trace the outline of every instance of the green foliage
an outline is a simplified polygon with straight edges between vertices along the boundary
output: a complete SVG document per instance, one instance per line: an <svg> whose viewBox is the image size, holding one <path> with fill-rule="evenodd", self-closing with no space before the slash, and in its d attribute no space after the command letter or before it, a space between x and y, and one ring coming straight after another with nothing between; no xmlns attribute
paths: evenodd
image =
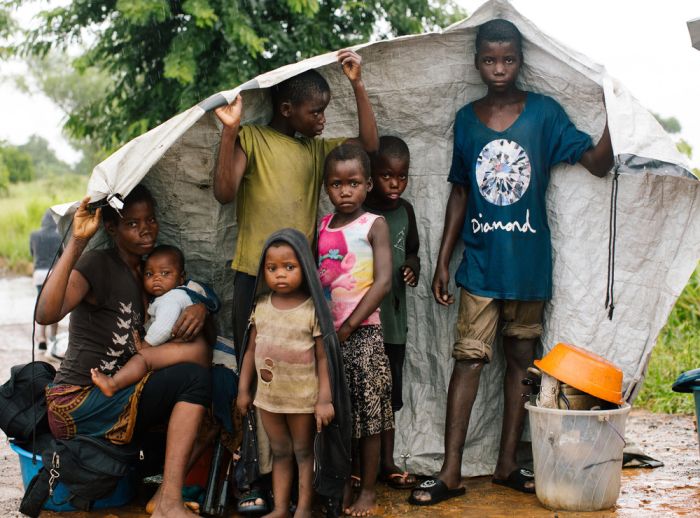
<svg viewBox="0 0 700 518"><path fill-rule="evenodd" d="M85 67L99 69L109 78L97 98L83 97L86 102L68 106L67 130L76 139L92 138L109 151L216 92L234 87L259 74L310 56L378 38L421 32L449 24L464 16L453 0L397 0L390 2L362 2L347 0L120 0L114 2L89 2L74 0L66 5L43 11L40 16L43 22L37 30L27 31L19 50L26 56L46 56L50 49L65 48L78 42L90 46L79 59ZM25 3L36 0L16 0Z"/></svg>
<svg viewBox="0 0 700 518"><path fill-rule="evenodd" d="M6 0L0 0L0 59L8 57L11 55L11 48L6 43L15 31L17 27L15 22L11 15L12 9L13 6Z"/></svg>
<svg viewBox="0 0 700 518"><path fill-rule="evenodd" d="M28 182L36 178L54 177L73 173L71 166L58 158L50 147L46 139L37 135L32 135L24 145L15 146L0 142L0 196L7 195L7 188L9 183Z"/></svg>
<svg viewBox="0 0 700 518"><path fill-rule="evenodd" d="M131 23L141 26L145 26L152 23L161 23L171 16L170 6L167 0L117 0L116 9L127 20Z"/></svg>
<svg viewBox="0 0 700 518"><path fill-rule="evenodd" d="M184 12L193 16L194 17L196 26L200 28L209 28L214 26L219 19L218 15L206 0L187 0L181 5Z"/></svg>
<svg viewBox="0 0 700 518"><path fill-rule="evenodd" d="M0 197L6 196L9 192L10 180L10 175L9 170L6 165L2 157L2 154L0 154Z"/></svg>
<svg viewBox="0 0 700 518"><path fill-rule="evenodd" d="M69 165L58 158L50 147L48 141L43 137L36 135L32 135L25 144L18 146L17 149L29 157L32 162L37 178L62 175L71 173L72 169Z"/></svg>
<svg viewBox="0 0 700 518"><path fill-rule="evenodd" d="M12 146L4 146L0 148L0 155L9 175L9 182L14 183L31 181L35 175L35 168L31 155L16 147Z"/></svg>
<svg viewBox="0 0 700 518"><path fill-rule="evenodd" d="M665 118L655 112L651 112L667 133L675 134L680 133L681 129L681 125L677 118L673 116Z"/></svg>
<svg viewBox="0 0 700 518"><path fill-rule="evenodd" d="M71 114L100 107L96 103L103 98L104 92L110 82L109 76L99 68L90 66L84 58L72 58L64 52L53 51L43 56L27 56L25 60L29 74L14 78L16 86L22 90L33 93L30 84L40 91L55 103L68 116L64 128L64 132L73 147L82 152L83 158L75 167L75 171L84 174L91 172L92 168L109 154L110 150L103 149L96 141L82 131L82 121ZM70 170L66 164L62 164L58 169L37 167L38 177L47 174L61 174Z"/></svg>
<svg viewBox="0 0 700 518"><path fill-rule="evenodd" d="M75 175L64 175L59 177L51 177L27 183L13 184L9 186L7 197L2 199L2 205L3 209L0 213L0 258L5 266L14 271L26 271L26 264L32 261L29 250L29 236L32 231L39 229L42 216L47 208L56 204L78 200L84 196L87 184L87 177Z"/></svg>
<svg viewBox="0 0 700 518"><path fill-rule="evenodd" d="M672 116L667 118L665 118L654 112L651 112L652 114L662 126L666 132L673 134L677 134L681 132L682 128L680 123L677 118ZM692 158L693 150L692 146L684 138L679 138L675 145L679 151L690 159ZM697 176L700 177L700 176L695 168L692 172Z"/></svg>
<svg viewBox="0 0 700 518"><path fill-rule="evenodd" d="M674 393L671 389L672 384L680 373L700 367L700 267L698 267L677 302L665 326L661 332L655 348L652 353L650 364L643 387L635 404L655 412L686 413L694 413L694 403L692 395Z"/></svg>
<svg viewBox="0 0 700 518"><path fill-rule="evenodd" d="M680 138L676 144L677 149L683 154L687 156L688 158L692 158L692 154L693 150L692 146L684 139Z"/></svg>

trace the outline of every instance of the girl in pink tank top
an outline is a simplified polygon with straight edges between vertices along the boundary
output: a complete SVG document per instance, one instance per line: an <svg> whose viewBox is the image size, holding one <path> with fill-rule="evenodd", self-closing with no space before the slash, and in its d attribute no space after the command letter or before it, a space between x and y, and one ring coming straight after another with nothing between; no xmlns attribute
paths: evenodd
<svg viewBox="0 0 700 518"><path fill-rule="evenodd" d="M331 307L336 329L341 345L343 364L351 398L354 439L359 439L361 466L361 490L354 502L348 480L343 506L345 513L361 517L376 508L375 484L380 450L380 433L393 427L393 413L391 405L391 380L388 360L384 350L379 314L379 305L390 289L392 262L388 225L383 217L365 212L362 205L371 187L369 158L362 148L353 144L343 144L332 151L326 159L324 171L325 189L336 211L322 218L318 238L319 274L324 291Z"/></svg>

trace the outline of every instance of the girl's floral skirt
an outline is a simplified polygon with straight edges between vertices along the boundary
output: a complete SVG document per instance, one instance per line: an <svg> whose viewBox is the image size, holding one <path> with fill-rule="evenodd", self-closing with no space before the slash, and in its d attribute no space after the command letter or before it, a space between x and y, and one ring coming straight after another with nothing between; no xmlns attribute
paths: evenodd
<svg viewBox="0 0 700 518"><path fill-rule="evenodd" d="M353 439L374 435L394 428L394 417L391 402L391 376L388 358L384 349L381 326L363 326L353 332L343 344L341 348L346 380L349 386L352 410L353 430Z"/></svg>

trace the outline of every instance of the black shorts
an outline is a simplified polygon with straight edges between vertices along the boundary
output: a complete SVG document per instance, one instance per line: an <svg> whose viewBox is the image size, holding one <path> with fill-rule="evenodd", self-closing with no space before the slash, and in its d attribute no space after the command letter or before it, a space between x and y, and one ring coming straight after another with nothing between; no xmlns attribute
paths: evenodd
<svg viewBox="0 0 700 518"><path fill-rule="evenodd" d="M403 407L402 390L402 374L405 357L405 344L392 344L384 342L384 348L389 361L392 380L392 392L391 397L392 409L395 413Z"/></svg>
<svg viewBox="0 0 700 518"><path fill-rule="evenodd" d="M209 369L196 364L188 363L182 363L153 372L144 386L139 402L136 429L137 435L156 425L167 424L172 410L177 402L186 402L196 404L209 408L211 404L211 375Z"/></svg>

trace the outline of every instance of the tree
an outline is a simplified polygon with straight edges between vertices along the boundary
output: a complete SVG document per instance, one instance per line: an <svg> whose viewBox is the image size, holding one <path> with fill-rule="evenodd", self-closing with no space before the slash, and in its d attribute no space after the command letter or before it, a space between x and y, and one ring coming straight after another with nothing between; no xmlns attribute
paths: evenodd
<svg viewBox="0 0 700 518"><path fill-rule="evenodd" d="M32 156L13 146L5 146L0 149L0 154L3 163L9 173L9 183L27 182L34 179L35 173L34 164L32 160Z"/></svg>
<svg viewBox="0 0 700 518"><path fill-rule="evenodd" d="M66 121L62 131L72 146L82 152L82 159L74 168L77 173L88 173L109 154L109 150L103 149L95 139L81 131L82 124L77 121L74 114L79 113L100 101L110 82L109 76L101 69L84 65L82 58L73 58L64 52L54 50L43 56L26 56L27 74L14 77L16 86L21 90L32 93L37 89L55 103L66 115ZM53 161L57 160L53 154Z"/></svg>
<svg viewBox="0 0 700 518"><path fill-rule="evenodd" d="M666 132L674 135L681 133L682 127L677 118L673 116L665 118L655 112L651 112L652 114L662 126ZM683 138L679 138L676 142L676 149L690 159L692 159L693 153L693 147ZM700 179L700 169L693 167L692 172Z"/></svg>
<svg viewBox="0 0 700 518"><path fill-rule="evenodd" d="M216 92L233 87L261 73L310 56L377 38L383 38L435 29L464 17L453 0L397 0L390 2L360 2L349 0L119 0L113 2L87 2L75 0L68 5L41 12L43 23L38 29L25 32L25 41L18 50L26 55L44 56L52 49L61 49L78 42L90 46L77 62L83 67L96 67L106 72L110 79L99 99L70 109L67 126L73 137L95 137L104 148L112 149ZM33 0L16 0L21 3Z"/></svg>
<svg viewBox="0 0 700 518"><path fill-rule="evenodd" d="M667 133L674 134L680 133L682 128L680 123L677 118L673 116L665 118L655 112L651 112Z"/></svg>
<svg viewBox="0 0 700 518"><path fill-rule="evenodd" d="M675 143L677 148L682 154L686 155L689 159L692 158L693 148L685 139L681 138Z"/></svg>
<svg viewBox="0 0 700 518"><path fill-rule="evenodd" d="M4 162L2 157L2 153L0 151L0 196L7 195L9 190L9 170Z"/></svg>
<svg viewBox="0 0 700 518"><path fill-rule="evenodd" d="M16 147L17 151L27 156L31 162L33 170L36 171L36 177L42 178L44 177L61 175L71 173L72 169L69 165L58 158L50 147L48 141L43 137L36 135L32 135L25 144Z"/></svg>
<svg viewBox="0 0 700 518"><path fill-rule="evenodd" d="M11 54L9 47L5 45L4 41L9 39L17 28L16 24L11 15L10 5L5 5L5 3L0 1L0 58L7 57Z"/></svg>

